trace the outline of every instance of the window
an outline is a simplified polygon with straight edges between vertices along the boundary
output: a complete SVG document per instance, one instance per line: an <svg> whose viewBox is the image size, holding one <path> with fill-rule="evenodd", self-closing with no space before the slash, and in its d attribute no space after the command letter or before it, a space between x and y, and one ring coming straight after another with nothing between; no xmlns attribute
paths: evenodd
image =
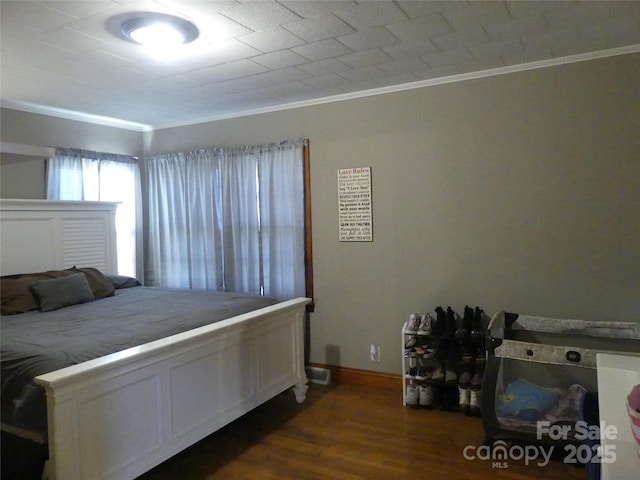
<svg viewBox="0 0 640 480"><path fill-rule="evenodd" d="M305 159L309 158L307 141L295 140L290 142L232 149L206 149L158 156L146 159L149 176L149 261L146 276L149 284L177 288L206 289L262 294L282 299L309 295L306 263L310 264L310 255L307 251L307 239L310 235L305 204Z"/></svg>
<svg viewBox="0 0 640 480"><path fill-rule="evenodd" d="M47 198L62 200L107 201L121 202L116 211L116 229L118 260L118 274L136 277L137 253L137 232L139 200L139 168L134 157L72 149L56 149L56 155L47 161Z"/></svg>

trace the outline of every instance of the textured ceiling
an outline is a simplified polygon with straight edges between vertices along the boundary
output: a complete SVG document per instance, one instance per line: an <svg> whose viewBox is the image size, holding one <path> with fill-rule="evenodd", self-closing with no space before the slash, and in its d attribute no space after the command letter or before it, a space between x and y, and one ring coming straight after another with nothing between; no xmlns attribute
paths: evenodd
<svg viewBox="0 0 640 480"><path fill-rule="evenodd" d="M160 0L0 1L1 97L3 106L25 110L114 119L131 128L156 128L376 93L401 89L478 74L497 73L519 66L525 68L640 50L640 1L274 1L194 1ZM177 54L161 60L152 57L141 47L115 37L106 30L105 23L110 17L127 12L164 12L189 19L200 29L200 37Z"/></svg>

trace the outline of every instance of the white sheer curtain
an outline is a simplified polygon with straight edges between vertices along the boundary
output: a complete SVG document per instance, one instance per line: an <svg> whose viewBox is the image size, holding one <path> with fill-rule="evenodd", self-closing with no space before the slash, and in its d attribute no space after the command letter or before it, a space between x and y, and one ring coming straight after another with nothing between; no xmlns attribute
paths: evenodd
<svg viewBox="0 0 640 480"><path fill-rule="evenodd" d="M258 165L258 177L260 181L260 216L262 247L263 282L265 291L277 291L285 298L292 298L305 295L305 245L303 141L268 146L262 150L261 159Z"/></svg>
<svg viewBox="0 0 640 480"><path fill-rule="evenodd" d="M178 288L223 290L223 272L220 207L220 196L218 187L220 163L219 152L215 151L200 150L191 152L163 155L148 160L149 190L149 240L147 280L150 285Z"/></svg>
<svg viewBox="0 0 640 480"><path fill-rule="evenodd" d="M70 200L82 200L93 201L99 199L99 159L80 158L73 156L73 152L63 151L57 149L57 155L47 160L47 198L51 199Z"/></svg>
<svg viewBox="0 0 640 480"><path fill-rule="evenodd" d="M232 291L261 293L260 223L258 195L257 167L260 153L255 149L247 147L225 152L223 163L221 192L223 201L224 268L225 272L225 290Z"/></svg>
<svg viewBox="0 0 640 480"><path fill-rule="evenodd" d="M47 160L47 198L65 200L106 201L121 202L116 212L116 225L118 268L118 274L137 277L137 237L140 202L140 179L139 168L134 157L74 149L57 149L54 157Z"/></svg>
<svg viewBox="0 0 640 480"><path fill-rule="evenodd" d="M147 169L149 173L149 253L147 279L154 285L183 288L224 290L263 294L282 299L305 296L303 161L303 139L281 143L232 149L212 149L158 156L147 159Z"/></svg>

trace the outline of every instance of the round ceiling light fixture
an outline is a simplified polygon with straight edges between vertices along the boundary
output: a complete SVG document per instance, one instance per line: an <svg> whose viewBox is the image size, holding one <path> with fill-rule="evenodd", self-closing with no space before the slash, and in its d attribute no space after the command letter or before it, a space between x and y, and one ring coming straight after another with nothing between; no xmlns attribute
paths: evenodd
<svg viewBox="0 0 640 480"><path fill-rule="evenodd" d="M191 42L197 38L199 33L197 27L191 22L181 18L165 14L150 12L136 12L117 15L107 20L106 29L116 36L125 40L152 48L161 48L174 47Z"/></svg>

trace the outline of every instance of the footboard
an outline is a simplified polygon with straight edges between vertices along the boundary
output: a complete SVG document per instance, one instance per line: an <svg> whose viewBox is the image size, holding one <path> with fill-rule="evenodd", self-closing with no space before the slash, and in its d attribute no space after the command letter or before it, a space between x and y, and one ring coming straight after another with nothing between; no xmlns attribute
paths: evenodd
<svg viewBox="0 0 640 480"><path fill-rule="evenodd" d="M295 386L296 401L303 402L306 391L303 345L303 324L308 298L298 298L203 327L37 377L35 381L46 389L49 433L49 462L44 475L51 480L102 479L133 479L290 387Z"/></svg>

